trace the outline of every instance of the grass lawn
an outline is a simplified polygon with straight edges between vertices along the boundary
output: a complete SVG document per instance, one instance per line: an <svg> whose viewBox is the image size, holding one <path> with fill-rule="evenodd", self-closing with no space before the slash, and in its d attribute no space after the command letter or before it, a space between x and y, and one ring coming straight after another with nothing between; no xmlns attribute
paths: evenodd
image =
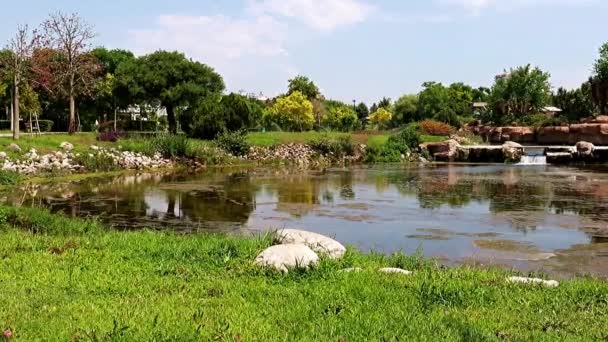
<svg viewBox="0 0 608 342"><path fill-rule="evenodd" d="M501 270L464 267L444 268L415 256L365 255L350 249L342 261L324 260L317 268L307 271L295 271L285 275L260 269L251 264L255 256L272 242L268 237L242 237L204 234L188 235L147 231L119 232L108 230L96 223L59 217L43 211L0 207L0 330L10 329L17 340L63 340L272 341L363 341L401 340L482 341L507 340L511 341L602 340L608 339L608 283L588 278L565 281L557 288L509 284L503 280L509 273ZM400 267L414 271L414 275L380 274L375 270L386 266ZM362 267L360 273L339 273L345 267Z"/></svg>
<svg viewBox="0 0 608 342"><path fill-rule="evenodd" d="M358 132L351 133L333 132L322 132L310 131L308 132L254 132L248 134L248 142L254 146L272 146L291 143L305 143L311 140L325 136L336 137L349 135L350 134L354 142L360 144L368 144L372 141L377 139L384 140L388 139L388 135L381 132L376 133Z"/></svg>

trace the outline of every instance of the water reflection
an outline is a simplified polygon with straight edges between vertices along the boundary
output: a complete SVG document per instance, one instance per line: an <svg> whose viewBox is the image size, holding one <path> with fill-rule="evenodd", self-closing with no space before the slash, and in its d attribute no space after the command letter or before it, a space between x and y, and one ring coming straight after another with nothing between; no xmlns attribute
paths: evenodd
<svg viewBox="0 0 608 342"><path fill-rule="evenodd" d="M457 262L470 258L522 267L536 264L540 256L552 255L550 264L570 254L580 254L582 250L608 255L605 249L608 235L608 173L603 169L582 169L549 167L436 165L427 167L360 168L349 170L330 170L306 173L272 169L216 170L201 174L171 173L141 173L69 183L58 183L23 186L20 192L12 191L2 194L2 201L15 205L45 207L74 216L95 216L118 227L132 229L143 227L192 231L249 231L289 226L303 228L335 236L342 241L364 248L390 252L399 249L409 251L421 247L426 254ZM601 246L591 249L580 248L591 244ZM593 272L597 272L598 265L594 262Z"/></svg>

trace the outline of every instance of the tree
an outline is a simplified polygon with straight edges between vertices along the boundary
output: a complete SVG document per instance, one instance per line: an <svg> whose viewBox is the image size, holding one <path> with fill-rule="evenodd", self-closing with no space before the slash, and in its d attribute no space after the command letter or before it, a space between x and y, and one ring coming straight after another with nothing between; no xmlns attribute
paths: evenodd
<svg viewBox="0 0 608 342"><path fill-rule="evenodd" d="M207 97L221 93L225 87L222 77L207 65L187 59L184 54L178 52L158 51L139 58L135 61L119 64L117 72L117 78L120 82L120 86L130 90L130 94L133 98L150 103L156 103L166 109L170 133L177 133L176 112L195 105Z"/></svg>
<svg viewBox="0 0 608 342"><path fill-rule="evenodd" d="M454 117L455 113L452 108L451 109L448 88L444 87L443 84L435 82L425 82L423 85L423 89L419 95L419 102L418 106L419 110L419 119L435 119L439 121L446 122L446 117L449 121L453 121L452 117Z"/></svg>
<svg viewBox="0 0 608 342"><path fill-rule="evenodd" d="M98 78L99 69L93 57L89 52L90 42L95 35L91 27L77 14L67 14L59 12L53 14L43 23L45 44L49 48L57 50L58 54L54 60L57 65L57 72L54 76L57 89L69 100L69 118L68 130L71 135L76 131L76 101L79 96L90 95L95 86L95 82Z"/></svg>
<svg viewBox="0 0 608 342"><path fill-rule="evenodd" d="M9 52L6 52L1 55L2 60L0 60L1 68L5 74L4 78L9 78L12 82L13 114L12 118L13 128L13 139L18 140L20 134L19 130L20 110L22 106L20 103L21 88L26 86L28 82L28 78L30 74L31 58L34 48L37 43L37 36L35 32L30 32L28 26L19 26L16 34L9 42L8 48Z"/></svg>
<svg viewBox="0 0 608 342"><path fill-rule="evenodd" d="M309 100L315 99L320 96L320 92L317 86L306 76L299 75L294 78L289 80L288 91L288 96L297 91L301 93Z"/></svg>
<svg viewBox="0 0 608 342"><path fill-rule="evenodd" d="M581 87L573 90L567 90L560 87L555 94L552 95L552 101L553 105L563 110L562 111L561 115L566 118L570 122L576 122L584 118L592 116L594 111L594 105L590 97L591 88L589 83L586 82L581 85Z"/></svg>
<svg viewBox="0 0 608 342"><path fill-rule="evenodd" d="M387 110L389 110L391 106L391 99L389 98L383 97L378 103L377 107L379 108L383 108Z"/></svg>
<svg viewBox="0 0 608 342"><path fill-rule="evenodd" d="M180 122L183 129L190 136L203 139L214 139L221 133L227 131L238 131L253 128L258 123L262 116L263 112L262 106L256 101L235 93L219 97L219 94L205 98L196 105L188 108L180 115Z"/></svg>
<svg viewBox="0 0 608 342"><path fill-rule="evenodd" d="M356 106L356 108L357 116L359 121L362 122L369 116L370 112L366 104L362 102Z"/></svg>
<svg viewBox="0 0 608 342"><path fill-rule="evenodd" d="M607 108L608 110L608 42L602 45L599 51L600 55L594 64L593 70L593 74L589 81L592 98L594 102L599 108L600 114L604 114L608 113Z"/></svg>
<svg viewBox="0 0 608 342"><path fill-rule="evenodd" d="M414 94L407 94L402 96L394 103L393 107L393 111L392 125L395 127L412 122L417 121L421 119L419 115L418 106L419 100L418 95Z"/></svg>
<svg viewBox="0 0 608 342"><path fill-rule="evenodd" d="M386 127L389 122L390 122L392 118L392 114L386 109L382 107L380 107L377 111L371 114L368 119L370 123L376 127L377 128L382 128Z"/></svg>
<svg viewBox="0 0 608 342"><path fill-rule="evenodd" d="M291 94L284 97L278 98L267 114L266 120L278 125L284 129L298 131L304 131L312 129L314 121L313 107L311 102L306 97L304 94L298 91L295 91Z"/></svg>
<svg viewBox="0 0 608 342"><path fill-rule="evenodd" d="M352 106L342 102L333 100L328 100L324 102L327 109L326 115L323 118L323 127L335 130L348 131L353 130L357 125L358 120L356 111Z"/></svg>
<svg viewBox="0 0 608 342"><path fill-rule="evenodd" d="M499 124L514 121L520 121L524 119L529 115L537 113L550 102L551 91L551 87L549 82L550 74L528 64L505 72L495 77L495 83L492 88L489 100L492 111L492 120L495 124Z"/></svg>

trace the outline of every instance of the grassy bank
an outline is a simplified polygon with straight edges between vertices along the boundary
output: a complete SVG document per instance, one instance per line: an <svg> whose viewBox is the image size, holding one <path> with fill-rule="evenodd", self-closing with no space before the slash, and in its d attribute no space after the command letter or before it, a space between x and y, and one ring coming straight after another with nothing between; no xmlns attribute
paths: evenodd
<svg viewBox="0 0 608 342"><path fill-rule="evenodd" d="M321 341L402 340L603 340L607 338L608 285L598 280L578 279L563 282L560 287L552 289L505 283L505 271L462 267L446 269L415 256L364 255L351 249L342 261L324 260L316 269L283 275L253 267L252 261L260 251L272 243L268 237L238 237L218 235L184 235L146 231L134 232L114 232L94 222L68 219L37 210L0 208L0 330L10 329L18 340L191 340L260 341L272 340ZM401 267L414 271L413 275L380 274L375 270L385 266ZM361 273L339 273L345 267L362 267Z"/></svg>

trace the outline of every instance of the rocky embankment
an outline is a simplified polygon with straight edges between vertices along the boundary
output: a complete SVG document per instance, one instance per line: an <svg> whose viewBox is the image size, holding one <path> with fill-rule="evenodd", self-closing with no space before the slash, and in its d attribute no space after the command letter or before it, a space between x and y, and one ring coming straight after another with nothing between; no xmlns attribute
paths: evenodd
<svg viewBox="0 0 608 342"><path fill-rule="evenodd" d="M121 151L113 148L107 149L96 146L90 146L90 150L87 154L73 153L74 146L68 142L64 142L59 145L59 150L50 153L40 154L35 148L30 150L19 158L10 158L6 152L0 152L0 163L2 170L17 172L26 175L30 175L47 172L64 172L71 173L75 172L96 171L94 170L88 170L85 161L100 160L113 164L116 168L129 170L134 169L150 169L172 166L172 160L163 158L159 153L151 157L143 154L127 151ZM22 149L16 144L11 144L7 149L12 152L19 153Z"/></svg>
<svg viewBox="0 0 608 342"><path fill-rule="evenodd" d="M339 163L357 163L362 161L365 153L366 146L361 144L355 146L352 155L335 155L331 153L325 154L321 154L313 149L310 145L306 144L292 143L288 144L266 147L255 146L251 148L249 153L246 157L246 160L258 162L286 162L297 166L306 167Z"/></svg>
<svg viewBox="0 0 608 342"><path fill-rule="evenodd" d="M420 144L420 148L423 154L428 156L432 161L447 162L469 162L492 163L515 163L519 162L524 154L524 147L518 143L509 141L501 145L473 146L464 146L454 139L452 139L442 142Z"/></svg>
<svg viewBox="0 0 608 342"><path fill-rule="evenodd" d="M556 145L573 145L581 141L585 141L597 145L608 145L608 116L599 116L581 123L559 126L540 127L536 128L516 126L500 127L494 127L479 125L468 126L464 129L480 136L489 143L498 144L511 141L523 144Z"/></svg>

